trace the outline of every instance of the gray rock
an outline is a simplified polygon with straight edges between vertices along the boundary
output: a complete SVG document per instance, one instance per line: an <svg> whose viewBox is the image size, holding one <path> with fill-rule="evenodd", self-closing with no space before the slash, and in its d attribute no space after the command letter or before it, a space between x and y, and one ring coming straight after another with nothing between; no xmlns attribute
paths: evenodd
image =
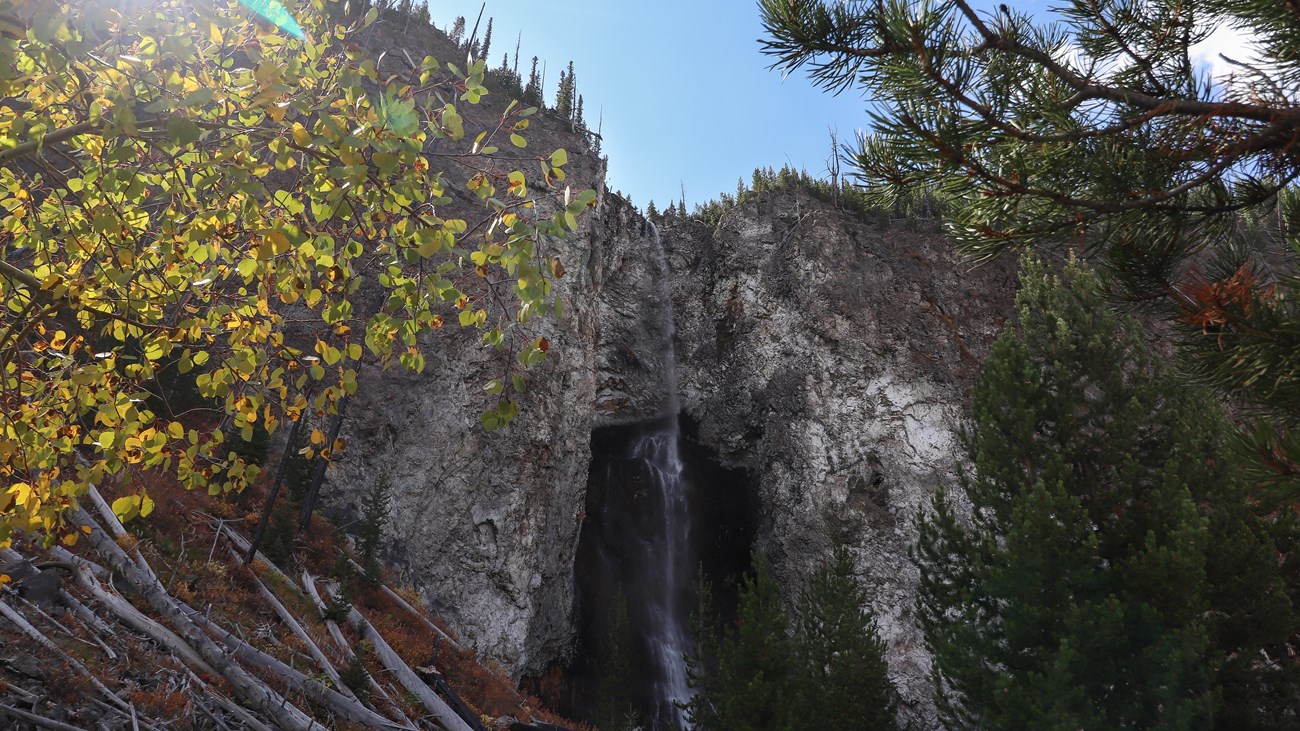
<svg viewBox="0 0 1300 731"><path fill-rule="evenodd" d="M869 590L894 680L899 684L909 716L925 728L935 725L929 685L930 664L912 614L919 573L908 554L916 539L915 518L941 482L953 482L960 459L958 432L968 410L969 385L1009 306L1013 272L1007 265L972 272L957 261L933 222L895 221L888 229L835 209L806 194L790 192L757 196L725 214L715 231L692 224L664 227L671 241L683 405L701 423L701 436L731 465L745 467L757 479L760 502L759 546L769 557L778 581L792 599L839 541L848 545L856 559L859 579Z"/></svg>
<svg viewBox="0 0 1300 731"><path fill-rule="evenodd" d="M838 541L850 545L889 647L888 659L912 718L927 727L935 725L928 684L930 665L912 614L919 573L907 554L915 539L915 518L940 482L952 481L960 459L957 434L966 412L970 381L1008 309L1014 274L1008 265L968 272L932 223L896 221L886 229L798 192L757 195L725 215L716 229L668 217L659 225L670 264L682 408L700 423L700 438L729 466L745 467L755 477L761 501L759 543L792 598ZM559 282L568 311L548 327L554 355L532 375L519 418L508 429L488 435L476 423L488 399L479 388L496 364L473 333L447 327L425 341L425 373L368 372L345 432L351 444L326 489L334 508L355 515L361 494L380 468L388 470L396 488L387 533L387 557L464 639L517 674L536 672L572 651L573 564L594 427L653 419L666 407L661 267L653 230L620 198L607 194L576 237L551 244L570 272Z"/></svg>

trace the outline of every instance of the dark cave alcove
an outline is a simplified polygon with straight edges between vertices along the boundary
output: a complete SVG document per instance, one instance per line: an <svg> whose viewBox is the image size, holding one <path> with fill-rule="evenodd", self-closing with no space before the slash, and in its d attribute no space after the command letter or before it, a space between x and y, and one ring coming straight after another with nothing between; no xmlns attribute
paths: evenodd
<svg viewBox="0 0 1300 731"><path fill-rule="evenodd" d="M653 658L665 615L671 614L689 638L691 614L698 608L697 583L701 576L708 586L714 611L725 618L734 616L738 579L749 567L757 520L757 495L746 472L721 466L715 451L699 443L697 426L689 417L681 416L675 428L669 420L596 430L593 434L586 507L575 563L577 651L561 682L541 683L533 686L563 713L594 721L603 709L608 712L611 683L628 686L617 690L650 728L676 728L676 720L662 697L664 671ZM646 444L662 444L668 434L677 439L675 457L680 467L681 492L676 513L664 510L667 499L656 488L656 467L647 459ZM621 641L632 651L620 668L607 668L603 660L611 641L611 621L615 615L615 598L620 591L626 596L628 637ZM687 549L674 563L678 568L667 577L658 535L671 515L685 516L686 526L676 540ZM671 609L664 609L664 587L672 585ZM661 644L658 657L668 656Z"/></svg>

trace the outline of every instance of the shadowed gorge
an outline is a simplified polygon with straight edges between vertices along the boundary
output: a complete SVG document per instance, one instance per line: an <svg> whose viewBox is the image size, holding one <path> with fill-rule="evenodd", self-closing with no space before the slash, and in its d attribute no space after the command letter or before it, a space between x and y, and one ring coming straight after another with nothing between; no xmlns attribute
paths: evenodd
<svg viewBox="0 0 1300 731"><path fill-rule="evenodd" d="M696 426L684 416L678 429L665 421L596 430L592 437L592 463L587 493L586 512L575 564L580 645L573 678L581 696L580 711L597 713L601 684L622 671L631 685L614 691L625 694L632 707L658 729L679 728L681 717L668 699L685 700L685 665L680 653L691 651L690 620L698 601L695 583L701 575L710 586L715 603L729 613L734 600L736 578L748 568L749 552L755 533L756 498L746 473L720 466L715 453L695 441ZM610 668L608 646L627 639L615 637L618 596L625 597L631 651L624 668Z"/></svg>

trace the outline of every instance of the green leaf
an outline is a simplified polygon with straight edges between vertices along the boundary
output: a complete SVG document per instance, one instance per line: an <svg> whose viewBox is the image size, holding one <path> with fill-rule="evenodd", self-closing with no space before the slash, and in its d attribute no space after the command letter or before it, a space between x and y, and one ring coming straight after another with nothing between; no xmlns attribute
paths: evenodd
<svg viewBox="0 0 1300 731"><path fill-rule="evenodd" d="M566 149L561 148L554 151L551 156L551 165L555 167L561 167L568 162Z"/></svg>
<svg viewBox="0 0 1300 731"><path fill-rule="evenodd" d="M147 493L143 492L139 495L132 495L116 499L111 507L114 514L123 524L137 517L148 517L153 511L155 507L155 502L147 496Z"/></svg>
<svg viewBox="0 0 1300 731"><path fill-rule="evenodd" d="M119 521L123 523L127 522L138 515L140 511L140 500L135 496L126 496L115 500L112 504L112 511Z"/></svg>
<svg viewBox="0 0 1300 731"><path fill-rule="evenodd" d="M172 143L182 147L190 145L199 139L201 132L198 126L188 118L177 116L172 116L167 120L166 127L169 139Z"/></svg>
<svg viewBox="0 0 1300 731"><path fill-rule="evenodd" d="M527 140L522 136L516 133L512 133L510 136L510 141L515 147L524 148L527 146Z"/></svg>
<svg viewBox="0 0 1300 731"><path fill-rule="evenodd" d="M196 90L188 94L182 101L182 105L188 107L205 105L213 99L214 95L214 89L205 87Z"/></svg>
<svg viewBox="0 0 1300 731"><path fill-rule="evenodd" d="M379 152L375 152L372 156L372 161L379 170L386 175L392 173L400 160L397 156Z"/></svg>
<svg viewBox="0 0 1300 731"><path fill-rule="evenodd" d="M398 135L407 136L414 135L420 128L413 101L403 99L391 93L381 97L378 111L382 123Z"/></svg>

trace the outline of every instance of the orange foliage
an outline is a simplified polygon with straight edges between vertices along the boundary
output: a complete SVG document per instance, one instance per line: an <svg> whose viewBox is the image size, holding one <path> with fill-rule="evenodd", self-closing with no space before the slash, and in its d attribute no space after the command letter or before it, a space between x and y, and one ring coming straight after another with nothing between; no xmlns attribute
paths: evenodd
<svg viewBox="0 0 1300 731"><path fill-rule="evenodd" d="M1207 280L1199 269L1193 268L1187 280L1180 289L1188 300L1184 305L1183 322L1200 327L1204 330L1217 329L1236 320L1251 318L1256 298L1270 298L1274 295L1275 287L1260 288L1250 263L1245 263L1227 279L1213 282Z"/></svg>
<svg viewBox="0 0 1300 731"><path fill-rule="evenodd" d="M130 696L131 703L138 707L147 715L152 717L170 720L178 718L185 713L188 708L189 702L188 696L181 691L159 688L148 690L138 688L131 691Z"/></svg>

